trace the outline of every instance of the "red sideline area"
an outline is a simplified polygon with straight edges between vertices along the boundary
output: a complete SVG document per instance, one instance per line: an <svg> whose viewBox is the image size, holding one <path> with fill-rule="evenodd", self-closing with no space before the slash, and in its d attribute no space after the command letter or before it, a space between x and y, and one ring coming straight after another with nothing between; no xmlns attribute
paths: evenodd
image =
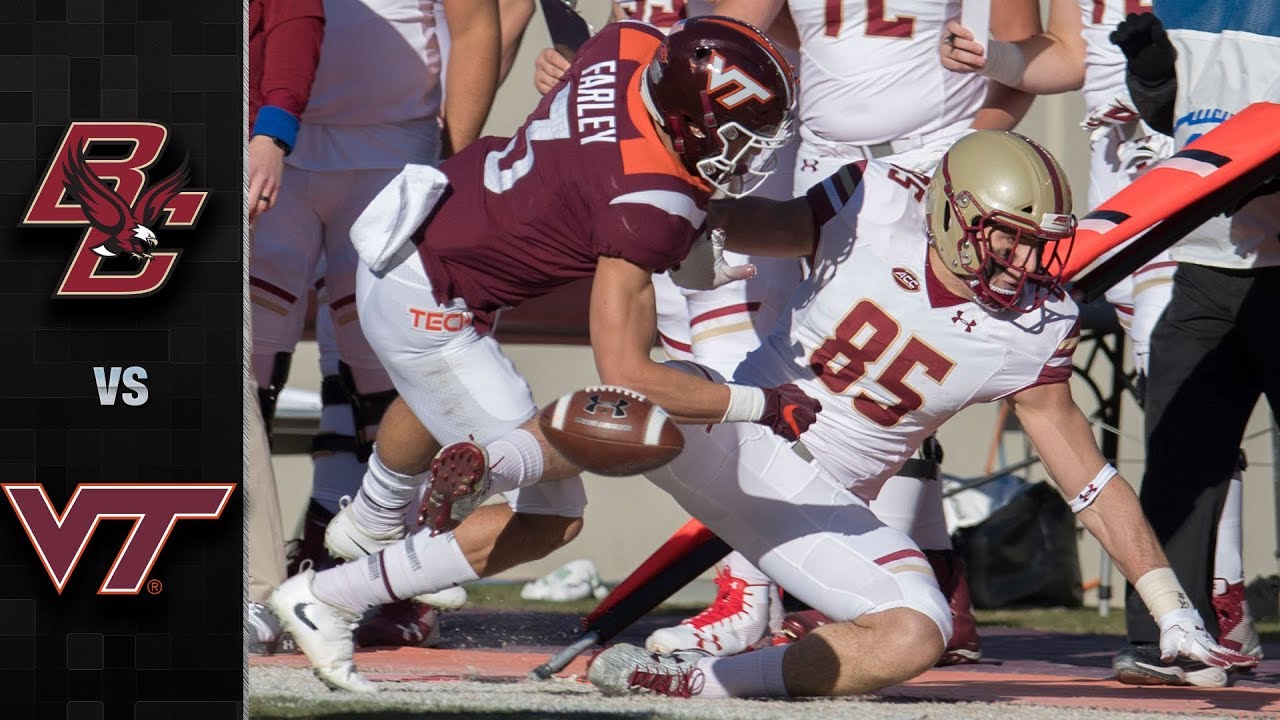
<svg viewBox="0 0 1280 720"><path fill-rule="evenodd" d="M1109 673L1100 665L1109 663L1109 653L1092 667L1053 666L1051 674L1043 671L1044 663L1001 660L997 654L976 665L932 670L905 684L882 691L882 696L943 701L967 701L1141 712L1206 713L1245 718L1275 717L1280 714L1280 689L1275 686L1280 660L1267 660L1254 673L1241 675L1232 687L1211 689L1191 687L1135 687L1102 678ZM463 680L505 682L526 681L529 670L547 659L547 651L464 649L434 649L404 648L356 652L356 665L376 682L422 682ZM999 631L1005 643L1062 641L1068 648L1097 638ZM306 659L297 654L249 658L252 666L307 667ZM559 677L585 676L587 654L576 659ZM1269 657L1276 657L1277 646L1269 646ZM1106 638L1110 644L1119 639Z"/></svg>

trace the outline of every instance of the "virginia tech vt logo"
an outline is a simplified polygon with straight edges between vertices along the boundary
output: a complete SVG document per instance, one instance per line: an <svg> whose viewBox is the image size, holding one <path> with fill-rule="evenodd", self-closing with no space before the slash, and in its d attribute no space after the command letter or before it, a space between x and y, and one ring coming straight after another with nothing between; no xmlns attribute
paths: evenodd
<svg viewBox="0 0 1280 720"><path fill-rule="evenodd" d="M168 140L168 129L161 124L141 122L75 122L70 126L52 158L20 225L24 227L87 227L53 296L58 297L139 297L154 293L165 285L181 251L155 249L164 245L163 230L194 227L204 207L209 192L202 190L182 190L188 180L186 163L171 175L153 184L145 171L159 160ZM137 263L131 272L102 268L105 258L130 257ZM124 148L123 156L88 157L96 144Z"/></svg>

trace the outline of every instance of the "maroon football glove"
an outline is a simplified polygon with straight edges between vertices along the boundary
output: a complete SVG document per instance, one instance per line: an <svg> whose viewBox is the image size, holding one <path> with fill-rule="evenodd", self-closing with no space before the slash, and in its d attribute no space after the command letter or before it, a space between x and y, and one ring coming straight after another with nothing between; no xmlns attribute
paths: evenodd
<svg viewBox="0 0 1280 720"><path fill-rule="evenodd" d="M758 423L769 427L777 434L791 441L798 440L801 434L816 421L817 415L822 409L819 401L808 396L795 384L787 384L772 388L763 389L765 396L765 409Z"/></svg>

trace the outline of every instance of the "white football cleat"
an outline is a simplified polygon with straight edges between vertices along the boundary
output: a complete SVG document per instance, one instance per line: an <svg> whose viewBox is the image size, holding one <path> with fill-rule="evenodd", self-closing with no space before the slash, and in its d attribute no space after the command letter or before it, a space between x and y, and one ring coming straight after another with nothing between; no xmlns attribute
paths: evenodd
<svg viewBox="0 0 1280 720"><path fill-rule="evenodd" d="M311 589L315 572L307 569L286 580L271 594L268 604L286 631L291 634L298 647L309 659L317 677L332 688L354 692L368 693L377 692L379 687L355 671L353 656L354 650L353 632L362 614L326 603L318 598Z"/></svg>
<svg viewBox="0 0 1280 720"><path fill-rule="evenodd" d="M340 509L327 526L324 538L324 546L333 557L345 562L376 553L387 548L404 539L407 535L407 531L403 526L385 533L375 533L364 529L354 520L350 505L350 498L344 497L340 502Z"/></svg>
<svg viewBox="0 0 1280 720"><path fill-rule="evenodd" d="M656 630L646 639L645 648L654 652L699 651L716 656L728 656L745 652L762 639L777 631L781 625L781 599L777 586L771 583L753 584L732 575L728 567L723 567L715 579L719 591L713 603L700 613L674 626Z"/></svg>
<svg viewBox="0 0 1280 720"><path fill-rule="evenodd" d="M703 653L683 652L668 654L654 653L632 645L623 643L609 647L594 658L588 666L588 680L606 695L617 695L647 693L676 697L690 697L701 692L705 679L704 672L697 667L700 659L707 656Z"/></svg>
<svg viewBox="0 0 1280 720"><path fill-rule="evenodd" d="M490 495L490 472L487 450L480 444L469 441L460 441L444 447L434 458L431 465L431 474L420 508L418 522L430 529L432 535L452 530L481 505Z"/></svg>

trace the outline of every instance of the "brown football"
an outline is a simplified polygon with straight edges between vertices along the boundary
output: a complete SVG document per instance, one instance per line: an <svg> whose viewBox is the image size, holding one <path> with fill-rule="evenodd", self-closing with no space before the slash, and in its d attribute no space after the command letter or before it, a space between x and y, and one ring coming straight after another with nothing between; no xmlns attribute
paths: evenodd
<svg viewBox="0 0 1280 720"><path fill-rule="evenodd" d="M659 467L671 461L684 449L683 437L677 426L662 409L639 394L621 387L597 386L566 394L544 408L539 417L539 424L548 442L569 460L587 471L606 476L623 476L636 474Z"/></svg>

